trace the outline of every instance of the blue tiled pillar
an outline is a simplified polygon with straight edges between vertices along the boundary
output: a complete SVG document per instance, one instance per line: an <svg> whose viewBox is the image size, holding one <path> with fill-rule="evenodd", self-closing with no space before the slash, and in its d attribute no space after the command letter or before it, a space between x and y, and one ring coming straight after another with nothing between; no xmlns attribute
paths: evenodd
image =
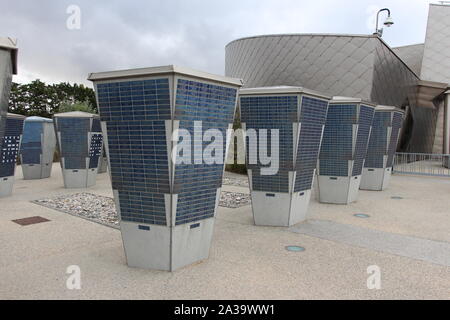
<svg viewBox="0 0 450 320"><path fill-rule="evenodd" d="M23 175L25 180L32 179L41 179L50 177L53 161L54 153L56 145L56 140L53 122L51 119L40 117L27 117L24 123L23 139L21 144L20 155L21 164Z"/></svg>
<svg viewBox="0 0 450 320"><path fill-rule="evenodd" d="M265 88L252 88L240 90L240 99L241 121L247 133L246 147L247 153L247 167L252 200L252 206L255 225L284 226L289 226L305 220L310 198L315 169L328 107L329 97L316 92L297 87L269 87ZM275 141L270 143L278 143L278 147L274 150L278 155L279 163L278 170L274 172L264 171L272 165L266 165L260 160L262 142L261 137L267 134L270 141L275 130L279 131L279 142ZM258 137L258 143L252 142L250 137L252 130ZM258 161L251 161L252 157Z"/></svg>
<svg viewBox="0 0 450 320"><path fill-rule="evenodd" d="M103 130L107 133L105 139L113 191L120 218L121 231L128 265L138 267L171 271L208 257L210 244L213 232L214 219L220 195L224 165L225 151L221 163L208 164L203 161L194 162L194 154L201 155L208 143L202 141L201 137L209 129L219 130L223 137L222 150L226 145L226 132L232 125L236 103L237 91L241 81L173 66L151 68L91 74L90 79L94 82ZM189 149L191 161L187 163L178 163L182 155L178 144L177 129L189 133L193 141L199 138L193 133L200 129L200 138L197 142L197 147Z"/></svg>
<svg viewBox="0 0 450 320"><path fill-rule="evenodd" d="M11 195L13 187L16 164L19 152L25 116L7 113L5 124L4 136L1 142L0 159L0 197L8 196Z"/></svg>
<svg viewBox="0 0 450 320"><path fill-rule="evenodd" d="M337 97L330 102L318 164L317 176L318 198L320 202L339 204L346 204L356 201L361 180L361 176L367 149L374 113L375 106L360 99Z"/></svg>
<svg viewBox="0 0 450 320"><path fill-rule="evenodd" d="M386 189L389 184L393 164L398 141L404 118L404 111L390 106L377 106L373 120L372 129L362 175L362 179L360 189L367 190L380 191Z"/></svg>
<svg viewBox="0 0 450 320"><path fill-rule="evenodd" d="M63 172L64 186L67 188L85 188L95 185L103 143L103 138L99 116L94 114L75 111L77 112L70 112L55 114L54 119L55 134L57 139L61 160L60 164Z"/></svg>

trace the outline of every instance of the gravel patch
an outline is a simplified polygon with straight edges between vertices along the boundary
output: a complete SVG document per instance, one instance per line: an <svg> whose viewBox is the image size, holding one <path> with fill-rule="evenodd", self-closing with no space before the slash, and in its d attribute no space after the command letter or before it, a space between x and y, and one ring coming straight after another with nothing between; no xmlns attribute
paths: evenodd
<svg viewBox="0 0 450 320"><path fill-rule="evenodd" d="M223 191L222 190L221 195L219 202L219 206L230 208L238 208L247 205L251 204L251 198L249 194L240 193L234 192Z"/></svg>
<svg viewBox="0 0 450 320"><path fill-rule="evenodd" d="M119 222L113 198L98 195L84 192L67 195L63 195L55 197L36 200L32 202L43 206L76 216L92 221L108 226L119 229ZM251 204L251 199L249 194L233 192L222 191L219 202L219 206L230 208L237 208Z"/></svg>
<svg viewBox="0 0 450 320"><path fill-rule="evenodd" d="M32 202L34 203L77 216L115 228L119 228L119 223L114 201L112 198L89 193L84 192L68 195L63 195L51 198L40 199Z"/></svg>
<svg viewBox="0 0 450 320"><path fill-rule="evenodd" d="M229 185L243 187L249 187L248 180L245 176L245 178L227 177L224 177L223 180L222 184L225 185Z"/></svg>

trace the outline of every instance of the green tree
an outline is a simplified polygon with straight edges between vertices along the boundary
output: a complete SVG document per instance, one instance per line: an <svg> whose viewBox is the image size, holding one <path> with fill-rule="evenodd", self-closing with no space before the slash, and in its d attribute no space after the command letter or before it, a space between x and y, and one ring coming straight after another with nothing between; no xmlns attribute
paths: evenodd
<svg viewBox="0 0 450 320"><path fill-rule="evenodd" d="M86 101L78 101L72 102L68 100L65 100L61 103L59 107L58 112L64 112L79 111L91 113L96 113L96 112L92 106L88 99L84 100Z"/></svg>
<svg viewBox="0 0 450 320"><path fill-rule="evenodd" d="M75 84L63 83L48 85L38 79L26 84L21 84L13 83L10 96L9 111L15 113L27 116L35 116L50 117L55 113L59 112L62 103L70 103L75 104L81 102L87 102L95 113L97 109L94 90L81 84Z"/></svg>

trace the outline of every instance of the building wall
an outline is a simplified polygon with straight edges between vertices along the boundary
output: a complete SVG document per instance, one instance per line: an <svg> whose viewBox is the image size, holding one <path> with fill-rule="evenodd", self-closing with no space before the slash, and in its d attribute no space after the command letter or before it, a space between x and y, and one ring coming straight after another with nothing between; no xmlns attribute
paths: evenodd
<svg viewBox="0 0 450 320"><path fill-rule="evenodd" d="M393 52L399 56L412 70L414 72L419 76L420 76L422 65L423 56L424 48L424 44L417 44L413 45L410 45L399 47L392 48Z"/></svg>
<svg viewBox="0 0 450 320"><path fill-rule="evenodd" d="M395 54L384 42L377 40L376 43L374 53L373 76L373 80L371 88L371 95L369 100L375 103L394 106L401 107L407 104L412 104L412 107L416 107L412 100L415 93L415 89L419 79L405 63L401 60Z"/></svg>
<svg viewBox="0 0 450 320"><path fill-rule="evenodd" d="M450 83L450 5L444 5L430 4L426 35L421 73L421 79L424 80L439 82Z"/></svg>
<svg viewBox="0 0 450 320"><path fill-rule="evenodd" d="M225 72L227 76L242 78L244 82L244 87L253 87L283 85L302 86L322 92L329 95L341 95L366 99L370 98L373 75L374 50L377 39L372 36L362 36L293 34L295 35L275 35L246 38L233 41L226 46L226 68Z"/></svg>
<svg viewBox="0 0 450 320"><path fill-rule="evenodd" d="M9 51L0 48L0 141L2 140L4 135L6 123L6 115L8 107L9 97L11 85L12 77L12 72L11 55Z"/></svg>

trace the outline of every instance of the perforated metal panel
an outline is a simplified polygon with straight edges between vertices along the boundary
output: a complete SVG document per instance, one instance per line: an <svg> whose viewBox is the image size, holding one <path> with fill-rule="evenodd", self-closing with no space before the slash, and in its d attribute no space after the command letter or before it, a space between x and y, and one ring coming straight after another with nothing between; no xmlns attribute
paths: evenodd
<svg viewBox="0 0 450 320"><path fill-rule="evenodd" d="M20 119L7 117L5 125L5 130L3 140L1 145L0 158L0 177L14 176L15 167L17 159L19 152L21 136L23 131L23 123L24 119Z"/></svg>

